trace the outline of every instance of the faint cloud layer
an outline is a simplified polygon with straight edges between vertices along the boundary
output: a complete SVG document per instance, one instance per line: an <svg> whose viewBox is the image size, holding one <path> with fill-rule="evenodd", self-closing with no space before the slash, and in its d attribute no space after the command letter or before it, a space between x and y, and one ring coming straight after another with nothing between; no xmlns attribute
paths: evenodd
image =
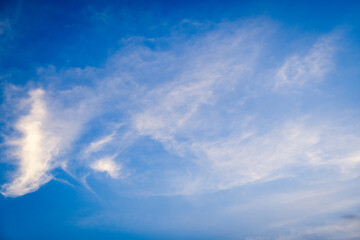
<svg viewBox="0 0 360 240"><path fill-rule="evenodd" d="M4 20L6 21L0 21L0 35L4 34L6 31L10 29L10 24L8 20Z"/></svg>
<svg viewBox="0 0 360 240"><path fill-rule="evenodd" d="M310 81L317 81L322 80L329 71L331 71L334 66L333 60L336 46L335 45L337 39L338 41L338 34L331 34L328 36L322 37L317 41L306 55L299 55L297 54L289 57L276 73L275 80L275 88L288 87L293 87L297 88L302 87Z"/></svg>
<svg viewBox="0 0 360 240"><path fill-rule="evenodd" d="M357 218L350 218L348 219L342 219L334 223L329 224L322 226L314 227L310 229L304 230L300 232L293 231L292 233L287 234L283 234L279 236L273 236L272 238L256 237L250 237L245 240L263 240L267 239L286 240L314 239L327 239L331 240L342 239L354 240L360 238L360 220Z"/></svg>

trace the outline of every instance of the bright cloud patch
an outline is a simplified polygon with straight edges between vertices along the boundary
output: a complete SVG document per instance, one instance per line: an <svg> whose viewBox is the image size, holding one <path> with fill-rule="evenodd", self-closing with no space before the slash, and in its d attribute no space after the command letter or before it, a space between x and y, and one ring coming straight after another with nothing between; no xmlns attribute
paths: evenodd
<svg viewBox="0 0 360 240"><path fill-rule="evenodd" d="M3 185L2 190L3 195L14 197L23 195L35 191L41 186L49 181L53 178L51 171L57 168L61 168L67 171L67 164L70 159L62 157L68 152L73 141L78 138L79 133L93 111L85 107L83 102L78 103L74 100L71 107L66 107L58 102L67 98L58 94L59 99L53 99L42 89L36 89L29 92L29 98L23 100L24 107L30 108L29 113L24 116L20 116L19 120L13 125L20 137L11 137L6 143L9 147L9 155L17 166L17 170L13 173L11 182Z"/></svg>
<svg viewBox="0 0 360 240"><path fill-rule="evenodd" d="M107 158L100 159L91 164L90 166L93 170L101 172L106 172L112 178L118 178L120 173L121 167L121 165L113 160L114 159L109 157Z"/></svg>
<svg viewBox="0 0 360 240"><path fill-rule="evenodd" d="M39 187L47 182L51 179L51 174L49 171L54 168L54 158L58 155L60 140L56 134L49 129L49 124L48 107L43 99L44 91L39 89L30 92L30 99L28 100L31 108L29 114L21 118L15 125L16 129L20 132L21 136L20 138L12 141L10 143L14 149L13 155L19 160L19 167L11 183L3 185L2 192L5 196L20 196L30 192L36 191Z"/></svg>

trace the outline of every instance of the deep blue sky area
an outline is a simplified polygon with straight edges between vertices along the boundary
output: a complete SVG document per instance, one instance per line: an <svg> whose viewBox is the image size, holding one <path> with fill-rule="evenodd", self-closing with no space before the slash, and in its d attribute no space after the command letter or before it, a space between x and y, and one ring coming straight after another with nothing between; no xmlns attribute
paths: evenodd
<svg viewBox="0 0 360 240"><path fill-rule="evenodd" d="M360 143L360 1L187 1L129 1L72 1L0 0L0 240L36 239L282 239L331 239L354 240L360 238L360 156L358 147Z"/></svg>
<svg viewBox="0 0 360 240"><path fill-rule="evenodd" d="M206 1L109 1L102 2L95 1L2 1L1 6L3 18L11 19L16 29L12 29L9 38L4 41L1 65L2 72L10 69L28 71L39 65L60 65L66 67L98 66L104 63L108 56L122 46L121 39L137 36L148 38L157 38L167 36L185 19L209 22L231 21L241 19L261 16L270 18L289 28L312 33L327 32L338 26L343 26L351 28L355 37L359 38L359 29L354 23L360 22L359 11L359 3L355 1L277 1L273 2L265 1Z"/></svg>

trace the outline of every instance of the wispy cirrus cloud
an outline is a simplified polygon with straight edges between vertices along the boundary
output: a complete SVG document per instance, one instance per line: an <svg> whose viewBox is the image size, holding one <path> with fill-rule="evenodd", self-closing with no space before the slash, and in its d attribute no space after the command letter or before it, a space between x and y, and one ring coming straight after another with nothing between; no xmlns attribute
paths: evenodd
<svg viewBox="0 0 360 240"><path fill-rule="evenodd" d="M290 103L283 108L282 112L288 111L287 118L281 117L280 112L266 110L278 105L277 98L287 101L287 96L279 96L273 88L293 87L298 88L305 85L314 84L332 69L335 56L336 34L329 34L315 39L305 54L288 54L289 58L275 54L275 60L280 64L262 65L278 50L270 48L271 43L277 41L275 24L261 19L232 23L219 24L201 34L193 36L187 42L176 41L176 35L162 41L174 41L171 49L153 50L144 46L141 39L130 41L128 46L110 58L103 68L88 67L83 69L76 68L59 71L54 67L50 69L39 68L39 75L43 80L52 82L51 90L41 90L50 100L46 102L39 97L37 101L43 104L46 114L42 118L39 112L31 112L22 118L35 119L33 124L40 122L41 127L35 128L45 142L57 141L54 147L47 147L38 142L38 151L47 157L42 157L34 153L34 169L40 169L29 181L34 181L33 187L20 189L27 184L17 185L20 190L15 194L7 194L8 190L2 190L7 195L18 196L35 190L51 179L51 170L59 166L76 176L76 168L85 168L106 172L116 179L120 174L120 161L123 151L139 144L140 140L148 137L153 141L162 145L168 154L183 159L183 168L169 177L161 174L158 178L164 188L153 194L194 194L229 189L253 182L262 182L293 174L291 168L300 165L323 167L335 166L342 169L345 175L358 166L358 159L354 143L358 143L358 136L345 130L335 134L326 135L330 128L340 129L335 121L326 128L319 128L318 120L302 120L305 114L292 114ZM54 90L61 78L74 79L85 79L91 83L87 86L76 86L67 90ZM131 171L136 185L137 174L141 175L141 166L135 166ZM334 149L336 158L330 156L331 148L335 147L335 139L344 139L343 143ZM154 168L154 174L168 172L166 168L162 169ZM32 135L28 130L17 128L20 133ZM18 144L13 153L21 152L22 146ZM73 153L77 158L58 157ZM262 118L274 119L263 125ZM280 66L274 75L273 66ZM43 163L43 167L36 168L38 162ZM8 189L10 185L6 183L2 189ZM21 163L26 158L17 156ZM119 156L110 161L108 156ZM149 193L153 186L149 180ZM68 102L77 102L73 107Z"/></svg>
<svg viewBox="0 0 360 240"><path fill-rule="evenodd" d="M88 147L84 150L84 154L87 155L91 154L92 153L100 151L105 145L113 141L114 139L114 134L110 134L98 140L91 142Z"/></svg>
<svg viewBox="0 0 360 240"><path fill-rule="evenodd" d="M174 184L166 194L181 194L189 195L229 189L251 183L271 181L275 179L292 177L297 175L295 168L310 168L325 172L331 170L333 178L341 180L353 179L359 177L357 170L360 164L358 156L357 146L360 142L360 138L356 135L331 123L324 125L317 125L316 120L307 117L291 120L281 124L264 133L255 130L249 131L245 128L237 129L229 136L219 136L210 142L207 138L198 137L177 141L169 140L164 144L175 145L174 149L181 147L182 150L192 154L193 160L197 167L179 177L165 180ZM337 128L338 133L329 134L333 128Z"/></svg>
<svg viewBox="0 0 360 240"><path fill-rule="evenodd" d="M339 37L338 33L333 33L326 36L324 36L318 39L308 51L304 54L299 53L291 56L286 59L284 63L277 71L275 75L275 80L274 87L275 89L292 87L295 88L303 87L309 83L309 81L314 81L316 82L322 80L334 67L334 55L336 51L336 40L337 42Z"/></svg>

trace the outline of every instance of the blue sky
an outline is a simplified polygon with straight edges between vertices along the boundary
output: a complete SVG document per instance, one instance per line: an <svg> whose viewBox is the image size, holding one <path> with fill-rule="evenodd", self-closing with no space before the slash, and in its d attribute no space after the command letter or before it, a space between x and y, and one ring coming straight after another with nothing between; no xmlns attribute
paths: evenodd
<svg viewBox="0 0 360 240"><path fill-rule="evenodd" d="M153 1L0 1L0 78L1 82L0 207L0 239L244 239L248 240L287 239L360 239L360 233L360 93L360 4L355 1Z"/></svg>

